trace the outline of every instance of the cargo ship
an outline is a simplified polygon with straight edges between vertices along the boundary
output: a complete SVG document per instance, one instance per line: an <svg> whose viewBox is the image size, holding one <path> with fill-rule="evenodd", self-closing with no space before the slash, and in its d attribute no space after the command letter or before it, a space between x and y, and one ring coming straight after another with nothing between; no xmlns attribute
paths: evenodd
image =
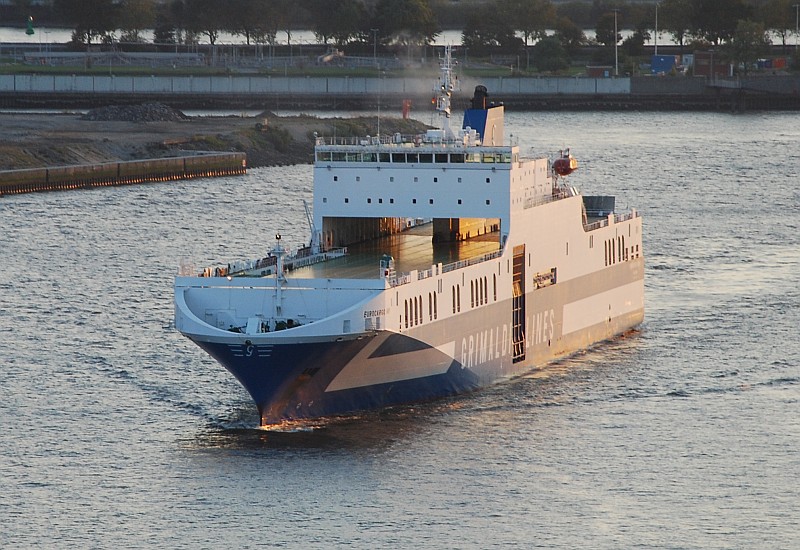
<svg viewBox="0 0 800 550"><path fill-rule="evenodd" d="M181 265L175 280L175 327L214 358L237 378L255 401L262 425L341 415L452 396L512 378L635 328L644 319L644 258L642 246L642 218L636 210L616 212L614 196L583 196L572 183L579 162L566 150L550 158L524 158L518 145L504 142L503 105L492 103L484 86L477 86L460 128L450 126L452 96L456 87L449 47L444 52L434 102L442 124L420 135L375 135L357 139L316 137L313 204L305 207L310 229L308 244L293 252L283 247L279 235L266 257L203 268Z"/></svg>

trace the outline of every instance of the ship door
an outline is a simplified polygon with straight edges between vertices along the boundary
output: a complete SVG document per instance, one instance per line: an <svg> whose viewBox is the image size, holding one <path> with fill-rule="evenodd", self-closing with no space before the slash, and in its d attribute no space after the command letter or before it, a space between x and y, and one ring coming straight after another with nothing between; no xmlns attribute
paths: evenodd
<svg viewBox="0 0 800 550"><path fill-rule="evenodd" d="M526 329L525 324L526 320L525 311L525 245L514 246L513 255L513 272L512 283L513 287L512 310L512 361L515 363L524 360L526 347L525 336Z"/></svg>

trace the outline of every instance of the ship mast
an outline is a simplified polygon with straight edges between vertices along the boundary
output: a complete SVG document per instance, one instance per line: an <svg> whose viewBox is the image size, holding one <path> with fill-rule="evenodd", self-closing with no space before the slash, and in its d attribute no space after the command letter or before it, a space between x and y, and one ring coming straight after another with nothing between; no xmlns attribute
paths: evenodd
<svg viewBox="0 0 800 550"><path fill-rule="evenodd" d="M445 45L445 52L440 69L441 73L439 87L436 98L436 109L444 119L443 127L442 128L445 140L455 140L455 134L450 126L451 104L451 96L455 86L452 68L451 45Z"/></svg>

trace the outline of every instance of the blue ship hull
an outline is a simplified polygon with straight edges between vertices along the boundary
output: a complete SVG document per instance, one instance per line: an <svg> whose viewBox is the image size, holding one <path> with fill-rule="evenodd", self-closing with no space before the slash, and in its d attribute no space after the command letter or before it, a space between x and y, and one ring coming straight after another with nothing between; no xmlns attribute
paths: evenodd
<svg viewBox="0 0 800 550"><path fill-rule="evenodd" d="M329 386L345 367L353 367L354 363L360 361L359 354L373 338L385 338L377 350L369 355L369 360L408 354L411 361L415 351L432 350L427 344L403 335L389 334L385 336L368 336L358 339L320 343L269 345L227 344L198 341L195 342L231 372L248 391L258 407L262 425L274 424L283 421L337 415L407 403L430 400L474 390L482 385L477 375L453 359L446 372L417 378L331 390Z"/></svg>

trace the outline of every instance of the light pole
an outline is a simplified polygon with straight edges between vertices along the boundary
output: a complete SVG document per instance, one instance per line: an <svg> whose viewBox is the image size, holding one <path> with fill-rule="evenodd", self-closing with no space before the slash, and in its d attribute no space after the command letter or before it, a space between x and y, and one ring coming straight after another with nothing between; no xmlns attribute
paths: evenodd
<svg viewBox="0 0 800 550"><path fill-rule="evenodd" d="M796 20L795 43L796 54L798 50L798 38L800 34L799 29L800 25L797 24L800 22L800 4L794 4L793 6L796 11Z"/></svg>
<svg viewBox="0 0 800 550"><path fill-rule="evenodd" d="M615 53L615 76L619 76L618 69L618 36L617 19L617 15L619 10L614 9L614 35L615 45L614 49Z"/></svg>
<svg viewBox="0 0 800 550"><path fill-rule="evenodd" d="M376 28L371 28L373 29L370 29L373 34L374 41L373 44L373 55L374 63L376 68L378 67L377 62L377 32L380 30Z"/></svg>
<svg viewBox="0 0 800 550"><path fill-rule="evenodd" d="M654 54L658 56L658 10L659 4L657 1L655 4L655 26L654 41L655 39L654 46Z"/></svg>

